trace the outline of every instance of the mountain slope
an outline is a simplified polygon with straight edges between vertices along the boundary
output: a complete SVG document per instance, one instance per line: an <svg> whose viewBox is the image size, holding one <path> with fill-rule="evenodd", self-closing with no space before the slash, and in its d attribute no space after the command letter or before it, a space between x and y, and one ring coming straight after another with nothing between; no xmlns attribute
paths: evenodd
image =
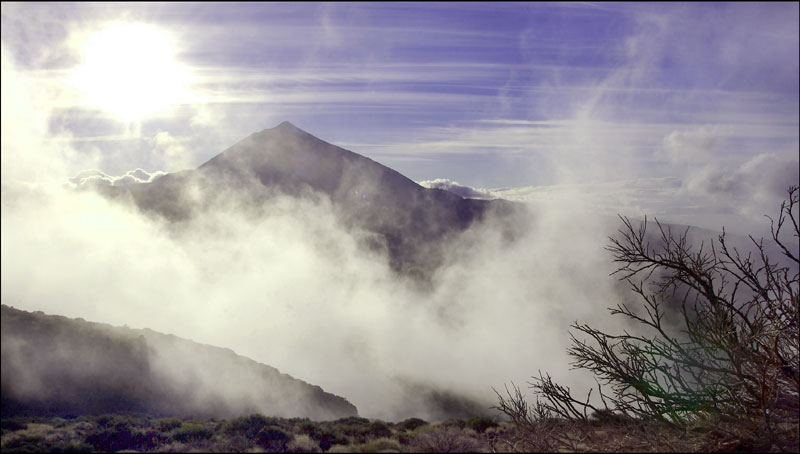
<svg viewBox="0 0 800 454"><path fill-rule="evenodd" d="M2 412L5 417L17 414L48 415L119 413L141 413L161 415L185 415L227 417L257 412L268 415L290 417L308 417L317 421L357 415L357 409L345 399L285 374L274 368L237 355L233 351L198 343L146 329L131 329L43 314L26 312L2 304Z"/></svg>
<svg viewBox="0 0 800 454"><path fill-rule="evenodd" d="M106 188L112 192L129 191L141 210L157 213L173 221L191 219L198 207L206 207L216 199L233 195L237 201L256 206L278 193L299 197L325 196L330 199L341 222L348 228L359 229L377 235L378 242L370 246L387 250L393 269L415 276L425 276L441 264L443 242L493 213L501 217L513 212L513 202L466 199L445 190L424 188L401 174L370 159L321 140L285 121L274 128L252 134L195 169L166 175L151 183L128 188Z"/></svg>

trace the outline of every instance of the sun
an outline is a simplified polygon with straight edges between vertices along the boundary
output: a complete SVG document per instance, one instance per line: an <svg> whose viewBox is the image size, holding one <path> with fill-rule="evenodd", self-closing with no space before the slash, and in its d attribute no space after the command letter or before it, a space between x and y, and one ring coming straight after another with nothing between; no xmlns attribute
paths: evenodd
<svg viewBox="0 0 800 454"><path fill-rule="evenodd" d="M73 71L73 81L82 93L86 104L105 110L126 121L137 121L168 111L172 106L186 101L188 80L186 69L175 60L172 42L166 33L154 26L141 23L114 23L88 35L81 45L82 64Z"/></svg>

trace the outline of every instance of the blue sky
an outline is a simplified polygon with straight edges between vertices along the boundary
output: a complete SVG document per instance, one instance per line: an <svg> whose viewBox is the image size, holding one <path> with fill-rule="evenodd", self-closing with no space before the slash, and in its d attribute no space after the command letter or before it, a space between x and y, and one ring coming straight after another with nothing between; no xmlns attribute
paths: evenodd
<svg viewBox="0 0 800 454"><path fill-rule="evenodd" d="M789 171L798 155L798 5L794 3L635 4L595 3L269 3L198 3L130 4L2 3L2 27L4 90L19 92L16 105L3 105L8 117L32 117L42 124L35 132L48 143L56 143L70 159L62 168L74 173L89 164L113 175L136 169L173 171L198 165L249 134L287 120L325 140L370 157L418 181L445 178L475 187L491 188L564 184L603 184L616 181L678 179L686 197L702 197L698 204L719 203L721 193L733 196L726 209L764 203L780 195L770 187L768 196L743 201L739 182L752 180L754 185L797 180L796 171ZM169 38L172 59L183 70L179 84L188 92L159 113L130 120L86 102L86 95L69 84L70 75L86 61L86 38L112 23L144 23ZM4 154L21 145L5 131L14 127L10 119L4 122ZM35 114L15 110L36 108Z"/></svg>

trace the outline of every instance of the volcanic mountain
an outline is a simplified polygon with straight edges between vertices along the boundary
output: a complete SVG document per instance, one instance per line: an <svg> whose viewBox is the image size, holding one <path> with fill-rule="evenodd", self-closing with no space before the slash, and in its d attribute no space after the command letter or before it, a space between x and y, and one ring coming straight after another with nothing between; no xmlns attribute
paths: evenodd
<svg viewBox="0 0 800 454"><path fill-rule="evenodd" d="M300 197L312 194L329 198L340 220L346 227L372 233L369 248L387 250L393 270L418 277L427 275L441 264L443 243L476 222L492 214L502 217L514 211L514 203L501 200L466 199L445 190L425 188L397 172L370 159L321 140L286 121L275 127L252 134L195 169L168 174L150 183L124 187L106 188L108 194L130 193L140 210L156 213L172 221L191 219L198 207L206 206L223 191L228 197L233 193L239 202L257 205L279 193Z"/></svg>
<svg viewBox="0 0 800 454"><path fill-rule="evenodd" d="M131 329L41 313L29 313L2 304L2 412L4 417L18 415L72 415L114 413L139 413L153 415L228 417L258 412L268 415L326 420L357 415L356 407L343 398L326 392L321 388L281 373L277 369L238 355L230 350L198 343L146 329Z"/></svg>

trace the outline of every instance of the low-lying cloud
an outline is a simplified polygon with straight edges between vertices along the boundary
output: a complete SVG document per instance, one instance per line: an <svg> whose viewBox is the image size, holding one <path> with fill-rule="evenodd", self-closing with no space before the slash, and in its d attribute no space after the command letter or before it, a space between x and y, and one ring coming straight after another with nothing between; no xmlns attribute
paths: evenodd
<svg viewBox="0 0 800 454"><path fill-rule="evenodd" d="M392 419L414 416L432 418L443 417L441 410L428 405L426 396L454 393L487 410L494 403L491 389L512 380L521 383L540 367L575 385L586 378L567 373L568 325L575 320L599 319L618 296L603 247L608 226L581 215L581 207L556 205L525 218L524 236L511 242L489 223L479 224L451 244L446 262L433 277L433 288L422 291L390 270L387 257L359 246L359 233L342 228L331 205L324 197L296 198L278 195L254 211L242 209L226 194L211 208L178 227L140 213L123 201L110 201L91 191L76 191L64 186L5 186L2 195L2 302L19 308L172 333L204 343L226 347L350 399L364 416Z"/></svg>
<svg viewBox="0 0 800 454"><path fill-rule="evenodd" d="M495 197L489 190L480 188L473 188L448 179L435 179L417 182L422 186L428 188L447 190L460 196L466 198L490 199Z"/></svg>
<svg viewBox="0 0 800 454"><path fill-rule="evenodd" d="M162 171L157 171L150 173L142 169L138 168L119 176L114 176L108 175L101 171L96 169L91 169L83 171L69 180L73 184L79 188L84 188L97 185L116 186L126 186L134 184L150 183L167 173Z"/></svg>
<svg viewBox="0 0 800 454"><path fill-rule="evenodd" d="M758 212L781 198L785 198L787 187L798 184L798 161L775 153L763 153L755 156L741 164L732 166L712 165L704 166L691 171L686 181L685 188L708 198L713 202L730 206L742 215L749 217L767 214Z"/></svg>

